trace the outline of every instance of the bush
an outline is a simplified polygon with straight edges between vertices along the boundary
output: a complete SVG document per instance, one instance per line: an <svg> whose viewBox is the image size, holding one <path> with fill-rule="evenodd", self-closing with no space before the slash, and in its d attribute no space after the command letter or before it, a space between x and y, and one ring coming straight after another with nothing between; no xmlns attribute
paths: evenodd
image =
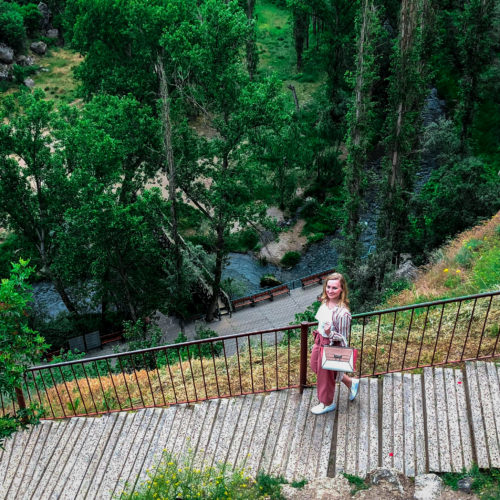
<svg viewBox="0 0 500 500"><path fill-rule="evenodd" d="M302 255L298 252L292 251L290 251L285 253L280 262L285 267L292 267L296 265L300 260Z"/></svg>
<svg viewBox="0 0 500 500"><path fill-rule="evenodd" d="M230 234L226 241L228 250L234 252L244 253L248 251L253 250L259 242L259 236L256 230L249 228L251 229L246 229Z"/></svg>
<svg viewBox="0 0 500 500"><path fill-rule="evenodd" d="M19 84L23 84L24 80L28 77L32 75L37 72L38 68L39 67L35 65L31 66L25 66L25 67L14 64L12 68L13 75L15 83Z"/></svg>
<svg viewBox="0 0 500 500"><path fill-rule="evenodd" d="M26 39L26 34L22 12L20 6L14 3L13 4L6 2L0 1L0 40L1 40L11 47L17 50L22 48Z"/></svg>
<svg viewBox="0 0 500 500"><path fill-rule="evenodd" d="M24 25L27 32L29 36L34 36L35 33L39 31L40 23L42 15L38 8L36 4L32 3L25 4L21 7L24 21Z"/></svg>

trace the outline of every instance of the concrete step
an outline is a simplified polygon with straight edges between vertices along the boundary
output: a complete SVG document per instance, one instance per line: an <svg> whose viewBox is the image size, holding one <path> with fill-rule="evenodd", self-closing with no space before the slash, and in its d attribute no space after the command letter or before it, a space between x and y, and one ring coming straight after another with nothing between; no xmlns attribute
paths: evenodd
<svg viewBox="0 0 500 500"><path fill-rule="evenodd" d="M0 498L8 498L8 493L11 483L15 476L23 455L25 447L34 429L30 428L27 430L16 433L16 435L8 439L2 462L2 469L0 470L0 474L3 476L0 488Z"/></svg>
<svg viewBox="0 0 500 500"><path fill-rule="evenodd" d="M156 427L158 422L159 416L151 407L145 410L143 418L134 440L130 448L127 460L125 462L115 485L112 495L117 497L126 487L131 479L134 483L137 476L142 468L145 456L149 448L152 438L152 434L156 431ZM131 478L133 469L135 472Z"/></svg>
<svg viewBox="0 0 500 500"><path fill-rule="evenodd" d="M119 412L117 416L106 443L96 451L95 460L93 458L89 468L91 473L87 475L78 494L78 498L92 499L97 498L97 494L98 490L111 462L120 437L123 429L126 433L130 427L131 421L133 417L134 413Z"/></svg>
<svg viewBox="0 0 500 500"><path fill-rule="evenodd" d="M295 477L297 465L301 459L301 454L302 450L301 447L302 439L306 426L307 418L310 412L313 389L304 389L298 410L294 428L293 429L293 434L290 436L291 440L291 445L286 469L285 469L284 477L289 481L293 481Z"/></svg>
<svg viewBox="0 0 500 500"><path fill-rule="evenodd" d="M397 373L384 375L381 379L361 379L359 397L353 402L348 401L348 391L342 383L336 390L337 411L315 417L309 410L317 403L316 389L278 391L162 408L115 413L95 418L72 418L64 421L44 422L7 440L5 449L0 454L0 499L70 499L119 498L124 490L131 491L147 478L147 470L153 470L167 452L188 460L196 468L222 463L238 468L245 467L247 473L254 475L260 470L271 475L284 475L288 480L311 479L344 471L362 477L379 465L397 468L410 476L431 471L460 471L476 461L481 468L500 467L500 368L493 363L466 363L465 375L461 370L446 368L425 368L422 374Z"/></svg>
<svg viewBox="0 0 500 500"><path fill-rule="evenodd" d="M76 417L66 422L61 423L65 428L58 443L55 448L52 456L48 463L46 468L43 473L33 495L36 498L49 498L54 487L59 479L61 471L63 470L83 427L85 423L85 418Z"/></svg>
<svg viewBox="0 0 500 500"><path fill-rule="evenodd" d="M498 377L490 377L485 362L478 362L476 363L466 363L466 373L472 419L473 439L476 444L477 464L481 467L487 468L492 467L500 467L500 446L499 437L497 426L499 418L494 411L495 407L495 403L498 399Z"/></svg>
<svg viewBox="0 0 500 500"><path fill-rule="evenodd" d="M15 490L17 498L22 498L29 488L30 482L33 478L36 470L40 463L42 453L47 445L48 437L50 436L54 423L50 421L42 421L39 426L40 431L38 435L38 438L32 451L29 456L26 456L25 464L26 463L24 474Z"/></svg>
<svg viewBox="0 0 500 500"><path fill-rule="evenodd" d="M98 450L102 450L109 437L114 421L116 421L117 413L112 416L105 416L94 419L94 424L85 441L79 454L76 459L73 469L70 476L66 477L66 481L60 495L60 499L70 500L76 498L78 491L89 474L92 474L91 464Z"/></svg>
<svg viewBox="0 0 500 500"><path fill-rule="evenodd" d="M98 490L96 494L97 498L110 498L121 476L123 470L129 459L129 455L132 447L143 424L143 420L147 417L146 410L140 410L135 413L129 413L127 419L118 439L116 446Z"/></svg>

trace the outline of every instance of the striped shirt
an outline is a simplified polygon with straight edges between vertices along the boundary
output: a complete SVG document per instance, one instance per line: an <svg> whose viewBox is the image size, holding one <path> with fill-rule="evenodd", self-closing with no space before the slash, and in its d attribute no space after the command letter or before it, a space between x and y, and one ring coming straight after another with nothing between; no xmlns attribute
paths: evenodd
<svg viewBox="0 0 500 500"><path fill-rule="evenodd" d="M332 309L330 309L323 303L320 307L315 317L318 321L318 329L321 335L336 341L341 340L343 345L347 347L351 324L351 313L347 308L340 306L336 306ZM329 334L325 333L325 323L329 321L332 325ZM340 334L342 339L338 338Z"/></svg>

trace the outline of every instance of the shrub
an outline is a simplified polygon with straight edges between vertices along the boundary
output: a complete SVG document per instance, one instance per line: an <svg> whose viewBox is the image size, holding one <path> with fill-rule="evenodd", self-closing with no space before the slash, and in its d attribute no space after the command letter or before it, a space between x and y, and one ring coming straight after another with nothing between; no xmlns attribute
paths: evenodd
<svg viewBox="0 0 500 500"><path fill-rule="evenodd" d="M295 266L300 260L301 256L299 252L291 251L285 253L280 262L283 266L287 267L291 267Z"/></svg>
<svg viewBox="0 0 500 500"><path fill-rule="evenodd" d="M13 48L18 50L23 47L26 37L26 33L21 8L17 4L0 1L0 39Z"/></svg>
<svg viewBox="0 0 500 500"><path fill-rule="evenodd" d="M21 7L24 21L24 25L27 32L29 36L33 36L37 32L39 31L40 23L42 15L38 8L36 4L32 3L25 4Z"/></svg>
<svg viewBox="0 0 500 500"><path fill-rule="evenodd" d="M13 75L15 83L22 84L27 77L33 74L38 70L38 66L25 66L25 67L14 64L12 68Z"/></svg>

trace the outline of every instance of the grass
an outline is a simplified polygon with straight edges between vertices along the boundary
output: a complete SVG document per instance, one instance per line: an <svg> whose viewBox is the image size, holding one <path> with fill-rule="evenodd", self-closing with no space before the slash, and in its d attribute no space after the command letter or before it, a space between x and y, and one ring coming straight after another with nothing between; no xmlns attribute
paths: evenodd
<svg viewBox="0 0 500 500"><path fill-rule="evenodd" d="M481 500L498 500L500 497L500 469L480 470L476 464L469 471L465 471L461 473L446 473L441 476L445 484L454 490L458 490L458 482L462 479L468 477L473 479L471 490L479 496Z"/></svg>
<svg viewBox="0 0 500 500"><path fill-rule="evenodd" d="M451 297L455 297L500 289L500 212L489 220L475 227L460 234L448 244L436 251L430 264L421 269L417 278L410 288L392 296L386 305L390 307Z"/></svg>
<svg viewBox="0 0 500 500"><path fill-rule="evenodd" d="M220 499L224 498L239 499L247 499L266 498L276 500L283 499L280 485L288 482L283 477L275 477L259 473L255 479L245 474L245 469L234 469L225 464L217 464L212 467L205 467L191 456L181 459L165 451L158 465L148 472L148 478L136 484L128 485L119 498L144 500L158 498L170 499L181 498L185 500L196 499ZM304 482L300 484L292 483L293 487L302 487Z"/></svg>
<svg viewBox="0 0 500 500"><path fill-rule="evenodd" d="M366 483L363 479L357 476L346 473L343 473L344 477L348 480L351 486L353 487L351 491L351 495L353 495L357 492L361 490L369 489L370 485Z"/></svg>
<svg viewBox="0 0 500 500"><path fill-rule="evenodd" d="M259 54L259 63L258 72L262 76L274 73L283 81L284 88L289 94L288 85L293 85L296 89L300 105L307 103L318 89L326 81L326 75L322 70L313 49L303 55L304 65L301 73L296 70L296 56L289 11L270 2L263 1L256 4L255 11L257 22L257 42ZM314 47L315 41L311 32L310 43ZM290 93L290 107L294 104Z"/></svg>
<svg viewBox="0 0 500 500"><path fill-rule="evenodd" d="M77 83L72 74L73 68L79 64L82 60L80 55L68 49L57 47L53 48L49 48L45 56L38 56L31 54L35 61L35 64L39 65L42 70L37 74L31 76L35 83L35 87L44 90L47 99L54 101L56 105L74 103L77 98ZM5 95L14 93L18 90L18 86L12 84L2 93Z"/></svg>

